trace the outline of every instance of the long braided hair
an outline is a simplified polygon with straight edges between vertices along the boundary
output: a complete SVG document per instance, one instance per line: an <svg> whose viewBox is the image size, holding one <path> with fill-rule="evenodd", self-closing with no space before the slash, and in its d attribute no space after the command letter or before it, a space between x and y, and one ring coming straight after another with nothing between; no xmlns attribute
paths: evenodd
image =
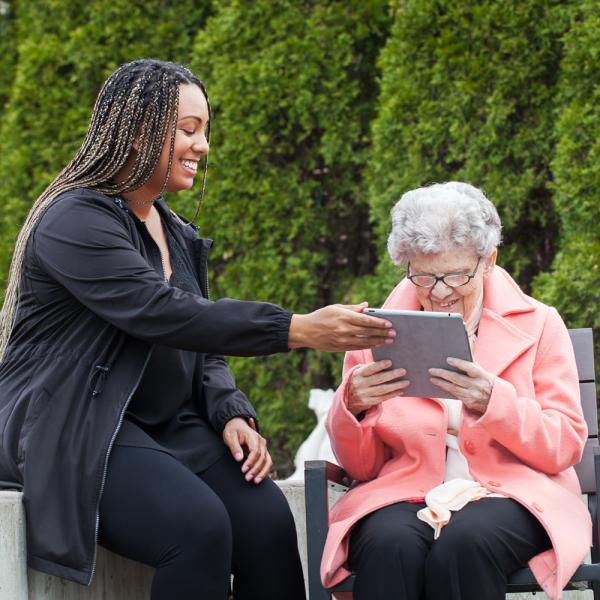
<svg viewBox="0 0 600 600"><path fill-rule="evenodd" d="M163 191L170 176L178 114L180 84L195 84L201 89L207 101L209 118L212 112L204 84L185 67L179 64L151 59L141 59L122 65L106 80L96 100L87 133L75 156L33 204L17 239L10 269L3 307L0 313L0 361L4 354L16 319L23 261L29 236L44 213L61 194L74 188L85 187L110 195L117 195L138 189L151 177L157 165L168 134L170 138L168 167L163 185ZM137 149L132 169L124 181L116 181L115 176L129 158L135 141ZM204 193L208 161L205 157L200 202ZM210 118L206 138L210 139Z"/></svg>

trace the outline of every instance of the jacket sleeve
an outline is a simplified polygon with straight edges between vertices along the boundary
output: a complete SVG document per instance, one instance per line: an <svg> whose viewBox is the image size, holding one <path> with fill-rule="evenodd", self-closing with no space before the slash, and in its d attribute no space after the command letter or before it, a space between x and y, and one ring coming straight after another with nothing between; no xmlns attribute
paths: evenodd
<svg viewBox="0 0 600 600"><path fill-rule="evenodd" d="M516 389L509 381L496 377L488 408L478 421L494 438L529 466L548 474L556 474L580 461L587 435L587 427L582 410L579 392L578 376L573 349L567 329L554 307L549 309L538 347L533 370L533 381L535 393L534 398L518 396Z"/></svg>
<svg viewBox="0 0 600 600"><path fill-rule="evenodd" d="M131 235L117 210L101 202L94 202L74 195L59 201L48 209L32 235L33 259L37 266L91 311L114 326L139 339L185 350L242 356L263 355L288 350L288 337L291 314L278 306L268 303L239 301L225 298L214 302L167 285L135 247Z"/></svg>
<svg viewBox="0 0 600 600"><path fill-rule="evenodd" d="M387 449L383 442L378 435L375 427L381 414L382 408L381 404L367 411L362 419L358 419L347 409L348 397L348 386L350 378L357 367L371 361L365 351L355 351L346 353L343 370L343 379L334 396L333 402L326 420L326 428L329 434L333 451L339 463L352 479L362 481L371 480L377 476L387 457Z"/></svg>
<svg viewBox="0 0 600 600"><path fill-rule="evenodd" d="M204 363L202 387L202 409L206 418L217 432L221 434L227 422L235 417L251 417L257 422L256 412L244 393L237 389L235 379L223 356L207 355Z"/></svg>

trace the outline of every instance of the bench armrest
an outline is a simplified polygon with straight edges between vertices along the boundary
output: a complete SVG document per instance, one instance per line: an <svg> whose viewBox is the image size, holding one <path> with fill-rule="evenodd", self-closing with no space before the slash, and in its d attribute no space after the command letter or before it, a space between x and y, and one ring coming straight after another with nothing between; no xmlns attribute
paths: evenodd
<svg viewBox="0 0 600 600"><path fill-rule="evenodd" d="M305 462L305 489L307 540L307 549L309 584L309 597L320 598L323 594L323 589L320 585L320 565L329 525L328 516L329 510L328 489L331 483L337 486L349 487L350 481L344 470L339 466L323 460Z"/></svg>

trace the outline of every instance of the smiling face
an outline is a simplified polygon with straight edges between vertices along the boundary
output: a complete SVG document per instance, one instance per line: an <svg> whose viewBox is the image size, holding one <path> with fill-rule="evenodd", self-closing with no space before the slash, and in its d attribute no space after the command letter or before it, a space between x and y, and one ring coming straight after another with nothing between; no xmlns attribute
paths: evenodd
<svg viewBox="0 0 600 600"><path fill-rule="evenodd" d="M208 104L202 91L196 84L180 84L179 97L178 118L176 127L171 170L168 180L164 189L169 193L191 188L198 170L199 163L202 157L208 154L209 148L206 136L209 117ZM156 195L162 191L168 167L170 144L170 135L167 135L157 166L153 174L144 187Z"/></svg>
<svg viewBox="0 0 600 600"><path fill-rule="evenodd" d="M415 254L410 261L410 275L423 274L439 276L450 274L471 273L476 269L474 277L466 284L460 287L452 288L439 281L431 288L415 287L418 299L424 310L438 312L449 312L461 314L465 321L477 307L483 292L483 283L495 264L496 256L496 249L488 258L482 258L476 270L477 261L479 257L471 250L454 250L436 254Z"/></svg>

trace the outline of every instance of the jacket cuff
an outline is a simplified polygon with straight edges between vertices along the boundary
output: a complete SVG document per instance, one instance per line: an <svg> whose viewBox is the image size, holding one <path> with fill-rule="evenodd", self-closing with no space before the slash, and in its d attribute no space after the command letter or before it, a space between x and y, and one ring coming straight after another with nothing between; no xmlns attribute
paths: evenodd
<svg viewBox="0 0 600 600"><path fill-rule="evenodd" d="M290 352L289 341L289 332L293 313L283 309L282 312L275 320L275 336L278 338L277 343L280 347L279 352Z"/></svg>
<svg viewBox="0 0 600 600"><path fill-rule="evenodd" d="M255 410L249 403L245 405L237 402L229 405L218 412L215 416L215 421L214 425L216 430L221 435L226 425L232 418L241 417L247 420L250 418L254 419L258 432L259 430L258 419Z"/></svg>

